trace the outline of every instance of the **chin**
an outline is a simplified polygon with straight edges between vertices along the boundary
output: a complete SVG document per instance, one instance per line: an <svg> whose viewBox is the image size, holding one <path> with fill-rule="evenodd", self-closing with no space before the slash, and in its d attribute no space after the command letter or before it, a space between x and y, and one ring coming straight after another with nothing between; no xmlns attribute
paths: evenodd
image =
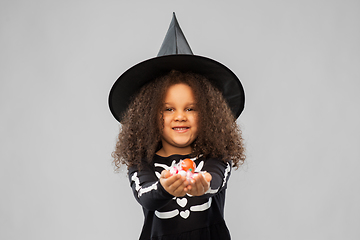
<svg viewBox="0 0 360 240"><path fill-rule="evenodd" d="M192 144L193 141L191 140L187 140L189 141L180 141L174 142L174 146L181 147L181 148L188 147Z"/></svg>

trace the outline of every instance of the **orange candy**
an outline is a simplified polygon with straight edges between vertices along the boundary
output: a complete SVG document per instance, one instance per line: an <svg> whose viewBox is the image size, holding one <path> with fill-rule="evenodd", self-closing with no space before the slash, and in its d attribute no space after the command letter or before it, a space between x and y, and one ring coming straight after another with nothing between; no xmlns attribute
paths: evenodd
<svg viewBox="0 0 360 240"><path fill-rule="evenodd" d="M184 159L181 163L181 166L182 170L187 171L194 172L196 167L196 164L191 160L187 158L188 159Z"/></svg>

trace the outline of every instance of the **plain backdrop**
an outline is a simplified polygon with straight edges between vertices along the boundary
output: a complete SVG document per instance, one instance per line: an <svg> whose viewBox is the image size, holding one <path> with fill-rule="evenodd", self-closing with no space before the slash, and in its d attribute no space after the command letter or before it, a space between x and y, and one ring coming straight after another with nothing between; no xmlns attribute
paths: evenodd
<svg viewBox="0 0 360 240"><path fill-rule="evenodd" d="M243 83L246 93L246 107L238 122L242 129L247 148L247 163L237 171L233 171L229 184L225 213L225 217L233 239L254 240L315 240L360 239L360 126L360 2L356 0L282 0L196 1L44 0L0 0L0 240L121 239L137 239L141 230L143 219L141 208L132 195L124 167L119 174L114 173L111 155L116 141L119 125L109 111L107 101L109 90L119 75L136 63L156 56L170 23L173 10L194 53L214 59L226 65L236 73Z"/></svg>

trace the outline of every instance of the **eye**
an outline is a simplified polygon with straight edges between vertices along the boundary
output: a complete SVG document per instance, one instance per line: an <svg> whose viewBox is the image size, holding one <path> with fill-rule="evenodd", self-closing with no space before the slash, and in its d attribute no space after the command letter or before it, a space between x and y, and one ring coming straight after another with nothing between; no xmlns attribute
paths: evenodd
<svg viewBox="0 0 360 240"><path fill-rule="evenodd" d="M173 111L173 109L171 108L165 108L164 112L165 111Z"/></svg>
<svg viewBox="0 0 360 240"><path fill-rule="evenodd" d="M193 108L187 108L186 111L195 111L195 109Z"/></svg>

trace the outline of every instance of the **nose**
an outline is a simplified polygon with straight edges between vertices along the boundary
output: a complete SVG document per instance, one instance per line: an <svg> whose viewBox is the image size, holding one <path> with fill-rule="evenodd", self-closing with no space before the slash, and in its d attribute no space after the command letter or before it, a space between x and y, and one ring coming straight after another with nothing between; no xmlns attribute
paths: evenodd
<svg viewBox="0 0 360 240"><path fill-rule="evenodd" d="M186 115L184 111L177 111L175 115L175 119L173 120L178 121L186 121L187 117L186 119Z"/></svg>

